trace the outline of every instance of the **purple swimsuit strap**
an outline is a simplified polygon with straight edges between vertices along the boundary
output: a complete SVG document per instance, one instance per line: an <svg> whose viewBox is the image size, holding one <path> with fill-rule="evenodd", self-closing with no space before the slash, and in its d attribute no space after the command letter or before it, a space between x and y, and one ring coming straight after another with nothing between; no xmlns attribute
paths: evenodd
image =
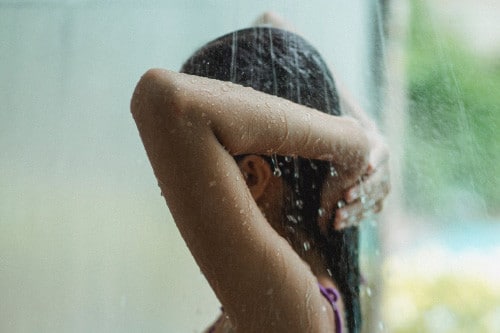
<svg viewBox="0 0 500 333"><path fill-rule="evenodd" d="M339 293L336 289L324 287L320 284L318 282L318 285L322 295L331 303L333 309L335 322L335 332L338 333L342 333L342 319L340 315L340 312L337 305L337 301L339 301L340 297Z"/></svg>

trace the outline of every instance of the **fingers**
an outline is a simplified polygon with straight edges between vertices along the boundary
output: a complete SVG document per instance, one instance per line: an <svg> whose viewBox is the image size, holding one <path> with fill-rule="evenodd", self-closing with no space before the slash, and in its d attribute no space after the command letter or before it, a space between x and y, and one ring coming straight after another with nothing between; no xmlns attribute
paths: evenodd
<svg viewBox="0 0 500 333"><path fill-rule="evenodd" d="M361 182L347 190L343 199L349 204L362 199L368 201L372 201L376 202L385 198L390 190L390 183L387 168L379 168L372 173L371 175L365 176Z"/></svg>
<svg viewBox="0 0 500 333"><path fill-rule="evenodd" d="M344 228L358 225L363 220L381 211L384 200L390 190L389 174L387 164L385 163L364 177L361 182L346 191L343 202L342 200L337 203L337 208L333 223L334 230L340 230Z"/></svg>
<svg viewBox="0 0 500 333"><path fill-rule="evenodd" d="M333 223L334 230L339 230L350 227L354 226L358 226L362 220L372 217L375 214L381 211L383 204L382 200L372 203L368 205L360 200L353 203L337 209Z"/></svg>

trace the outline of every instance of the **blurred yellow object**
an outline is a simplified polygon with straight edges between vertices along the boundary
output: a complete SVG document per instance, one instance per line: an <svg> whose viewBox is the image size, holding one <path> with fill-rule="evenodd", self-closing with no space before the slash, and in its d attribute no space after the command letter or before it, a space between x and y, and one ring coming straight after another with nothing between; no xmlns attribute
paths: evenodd
<svg viewBox="0 0 500 333"><path fill-rule="evenodd" d="M442 332L465 333L473 332L496 333L500 332L500 268L494 264L500 262L500 247L493 250L468 250L458 253L448 250L443 246L436 245L423 247L412 254L400 254L389 257L384 264L385 292L383 303L383 310L384 322L388 332L400 333L407 332L423 332L438 333Z"/></svg>

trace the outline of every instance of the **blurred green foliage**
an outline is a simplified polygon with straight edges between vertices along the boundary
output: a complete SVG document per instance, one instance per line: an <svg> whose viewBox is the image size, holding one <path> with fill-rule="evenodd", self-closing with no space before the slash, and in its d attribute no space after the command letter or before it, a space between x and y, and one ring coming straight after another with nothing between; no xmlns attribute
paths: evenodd
<svg viewBox="0 0 500 333"><path fill-rule="evenodd" d="M496 60L482 58L475 54L456 36L443 30L443 25L431 14L423 1L412 0L408 56L409 125L405 145L405 187L408 191L407 202L409 210L437 214L467 204L463 199L468 198L476 202L476 206L485 207L490 214L500 214L500 187L498 174L500 162L500 81L500 55L496 55Z"/></svg>

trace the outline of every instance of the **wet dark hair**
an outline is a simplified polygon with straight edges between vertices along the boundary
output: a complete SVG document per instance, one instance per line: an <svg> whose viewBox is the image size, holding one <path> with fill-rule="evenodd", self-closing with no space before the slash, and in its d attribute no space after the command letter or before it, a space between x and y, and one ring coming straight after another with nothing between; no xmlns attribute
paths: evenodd
<svg viewBox="0 0 500 333"><path fill-rule="evenodd" d="M290 100L332 115L341 115L338 96L332 75L317 50L301 37L293 33L279 29L266 27L254 27L227 34L203 46L188 59L182 67L181 72L225 81L229 81ZM290 194L285 200L286 230L291 233L299 227L314 241L310 246L318 246L328 265L328 270L338 285L345 305L347 325L349 332L358 332L361 327L361 314L359 296L360 276L358 262L358 230L355 226L337 232L330 226L327 236L321 233L317 221L319 215L322 186L331 169L329 162L279 156L266 158L274 169L279 172L291 189ZM309 244L302 249L307 252Z"/></svg>

